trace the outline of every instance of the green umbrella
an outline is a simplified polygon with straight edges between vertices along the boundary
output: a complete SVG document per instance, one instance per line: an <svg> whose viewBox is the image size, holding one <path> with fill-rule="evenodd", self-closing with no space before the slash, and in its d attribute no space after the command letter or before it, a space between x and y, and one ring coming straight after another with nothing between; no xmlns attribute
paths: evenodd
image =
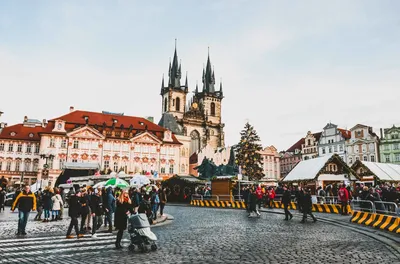
<svg viewBox="0 0 400 264"><path fill-rule="evenodd" d="M116 187L122 188L126 188L129 187L129 182L128 184L125 180L118 178L112 178L110 179L106 182L104 186L106 187L111 186L115 188Z"/></svg>

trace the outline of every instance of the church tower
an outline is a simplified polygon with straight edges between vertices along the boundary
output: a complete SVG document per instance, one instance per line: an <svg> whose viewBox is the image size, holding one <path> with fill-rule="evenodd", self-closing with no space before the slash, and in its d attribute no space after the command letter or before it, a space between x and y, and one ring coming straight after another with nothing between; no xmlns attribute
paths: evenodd
<svg viewBox="0 0 400 264"><path fill-rule="evenodd" d="M181 120L186 110L186 96L188 92L188 80L186 75L185 85L181 85L181 63L178 63L178 60L176 44L176 39L175 42L175 50L172 63L172 65L170 61L169 67L168 78L168 84L166 87L164 84L164 77L163 75L161 87L162 105L162 114L169 113L173 115L177 120Z"/></svg>

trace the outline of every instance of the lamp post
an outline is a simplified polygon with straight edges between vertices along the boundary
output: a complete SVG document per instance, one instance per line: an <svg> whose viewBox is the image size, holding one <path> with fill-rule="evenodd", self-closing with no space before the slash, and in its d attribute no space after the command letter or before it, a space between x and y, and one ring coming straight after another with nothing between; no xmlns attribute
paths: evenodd
<svg viewBox="0 0 400 264"><path fill-rule="evenodd" d="M43 166L42 173L42 177L40 185L40 188L42 188L42 183L44 178L48 179L49 175L49 172L48 167L49 169L48 161L51 160L51 161L54 160L55 156L52 154L42 154L41 153L40 158L45 160L45 164Z"/></svg>

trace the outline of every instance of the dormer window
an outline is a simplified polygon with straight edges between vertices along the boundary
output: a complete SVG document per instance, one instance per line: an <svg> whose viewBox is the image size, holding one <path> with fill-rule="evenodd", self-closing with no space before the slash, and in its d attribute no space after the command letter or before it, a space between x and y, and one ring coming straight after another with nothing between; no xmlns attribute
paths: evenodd
<svg viewBox="0 0 400 264"><path fill-rule="evenodd" d="M32 133L30 133L29 136L31 138L35 135Z"/></svg>
<svg viewBox="0 0 400 264"><path fill-rule="evenodd" d="M17 134L15 132L11 132L10 134L11 136L15 136Z"/></svg>
<svg viewBox="0 0 400 264"><path fill-rule="evenodd" d="M139 122L139 124L143 126L145 124L143 122Z"/></svg>
<svg viewBox="0 0 400 264"><path fill-rule="evenodd" d="M113 123L117 123L118 122L117 119L113 119Z"/></svg>

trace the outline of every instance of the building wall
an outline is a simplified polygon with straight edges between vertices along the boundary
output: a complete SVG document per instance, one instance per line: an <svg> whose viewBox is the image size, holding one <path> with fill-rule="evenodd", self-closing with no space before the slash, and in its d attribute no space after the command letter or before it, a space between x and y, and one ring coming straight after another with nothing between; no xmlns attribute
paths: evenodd
<svg viewBox="0 0 400 264"><path fill-rule="evenodd" d="M381 135L383 136L380 141L380 154L381 162L386 163L400 164L400 127L393 126L392 128L388 128L384 129L384 133L383 134L381 130Z"/></svg>
<svg viewBox="0 0 400 264"><path fill-rule="evenodd" d="M319 146L318 151L318 155L321 156L330 155L334 153L338 154L344 161L347 161L347 158L345 154L345 146L346 140L342 134L342 132L338 129L336 125L329 123L324 129L321 136L318 144Z"/></svg>
<svg viewBox="0 0 400 264"><path fill-rule="evenodd" d="M350 166L357 160L376 162L379 162L379 139L376 135L372 133L372 129L366 126L358 125L351 129L351 138L346 141L347 157L347 161Z"/></svg>
<svg viewBox="0 0 400 264"><path fill-rule="evenodd" d="M279 153L278 153L276 148L273 146L269 146L260 151L260 152L262 160L263 172L265 176L263 177L266 179L274 179L278 180L281 178L280 157Z"/></svg>
<svg viewBox="0 0 400 264"><path fill-rule="evenodd" d="M305 138L305 142L306 143L302 144L302 159L305 160L312 159L318 157L318 142L314 136L309 130Z"/></svg>

